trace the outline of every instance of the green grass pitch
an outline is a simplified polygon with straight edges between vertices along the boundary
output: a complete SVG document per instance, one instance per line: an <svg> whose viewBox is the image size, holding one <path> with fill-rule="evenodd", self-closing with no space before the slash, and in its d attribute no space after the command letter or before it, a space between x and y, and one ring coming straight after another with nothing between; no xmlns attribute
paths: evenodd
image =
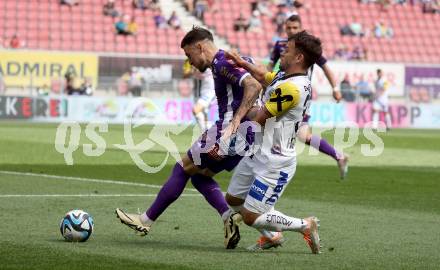
<svg viewBox="0 0 440 270"><path fill-rule="evenodd" d="M253 229L242 225L242 240L236 250L224 250L223 245L223 227L220 217L189 184L183 196L170 207L158 220L147 237L141 238L117 221L113 209L120 207L131 212L146 209L153 200L158 188L167 178L174 161L169 159L166 167L156 174L146 174L137 168L127 153L112 145L124 143L123 127L110 125L108 133L102 134L107 142L106 152L101 157L86 157L81 147L73 154L74 166L67 166L62 155L56 152L54 145L57 124L32 124L24 122L0 122L0 269L260 269L439 269L440 259L440 131L422 130L396 130L380 135L385 145L384 153L377 157L365 157L360 154L360 145L369 141L362 137L356 145L346 150L351 156L349 176L346 181L339 181L334 160L321 154L314 156L307 155L308 149L298 157L297 174L276 206L279 211L298 217L317 215L321 221L320 234L324 245L322 254L313 256L297 232L285 232L288 242L281 248L255 253L247 252L246 247L254 243L259 234ZM59 223L66 211L77 208L87 210L95 219L95 232L86 243L70 243L63 241L59 231ZM141 156L149 165L159 164L165 156L164 148L157 147ZM189 146L192 134L189 130L174 138L182 153ZM137 142L147 136L151 127L141 127L134 130ZM225 191L231 174L222 173L215 177ZM86 179L99 179L114 180L118 183L90 181ZM89 142L82 128L81 145ZM333 144L332 131L323 134ZM129 183L147 184L137 186ZM47 177L54 174L61 177Z"/></svg>

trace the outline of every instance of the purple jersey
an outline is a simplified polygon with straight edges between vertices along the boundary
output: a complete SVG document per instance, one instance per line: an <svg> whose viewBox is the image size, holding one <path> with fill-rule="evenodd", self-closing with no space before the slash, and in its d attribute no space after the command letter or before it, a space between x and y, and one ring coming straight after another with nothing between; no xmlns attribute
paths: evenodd
<svg viewBox="0 0 440 270"><path fill-rule="evenodd" d="M243 96L244 89L241 85L242 81L249 73L245 70L236 66L232 61L227 59L223 50L219 50L215 56L211 68L215 84L215 91L217 99L219 112L219 119L225 122L229 122L232 118L234 113L240 106ZM252 62L249 58L244 58L249 61Z"/></svg>
<svg viewBox="0 0 440 270"><path fill-rule="evenodd" d="M280 58L281 54L285 49L287 45L288 40L286 39L281 39L277 41L274 46L272 52L270 56L270 60L273 64L274 65L277 63ZM316 63L316 64L322 68L326 63L327 61L327 59L321 55L321 56Z"/></svg>
<svg viewBox="0 0 440 270"><path fill-rule="evenodd" d="M219 50L215 56L211 66L212 73L214 78L215 87L215 91L217 99L219 112L219 120L199 137L187 153L191 160L202 169L207 168L216 173L225 170L231 171L239 162L242 158L242 156L234 152L235 144L235 140L231 140L227 155L220 160L213 159L207 152L217 143L221 136L221 132L228 125L234 114L239 107L243 99L244 89L241 84L243 79L250 74L245 70L236 66L231 60L226 59L224 50ZM254 134L251 127L244 130L245 134L242 134L246 141L246 146L245 150L248 150L250 145L254 143ZM252 59L247 57L242 57L247 61L253 63ZM247 120L245 117L242 122Z"/></svg>

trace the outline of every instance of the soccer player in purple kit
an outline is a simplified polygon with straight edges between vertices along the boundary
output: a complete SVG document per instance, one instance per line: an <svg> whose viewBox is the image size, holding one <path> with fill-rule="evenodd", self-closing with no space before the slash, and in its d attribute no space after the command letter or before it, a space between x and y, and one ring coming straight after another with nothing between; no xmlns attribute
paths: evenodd
<svg viewBox="0 0 440 270"><path fill-rule="evenodd" d="M348 170L348 156L342 153L340 153L324 139L318 136L312 134L308 122L310 118L310 112L307 111L297 135L299 140L304 143L317 149L321 152L330 156L335 159L338 165L341 179L346 177ZM321 56L316 63L323 71L333 89L333 97L338 103L341 99L341 94L339 90L333 73L327 63L327 59ZM292 37L295 34L303 31L301 19L298 15L291 15L285 22L285 31L288 38ZM275 44L270 57L270 61L267 68L270 72L274 67L280 58L281 53L285 50L288 40L289 39L280 39ZM312 77L313 65L308 71L310 78Z"/></svg>
<svg viewBox="0 0 440 270"><path fill-rule="evenodd" d="M198 139L183 158L181 162L176 162L170 177L160 190L155 200L148 210L140 214L129 214L118 208L116 209L116 213L121 222L143 236L148 234L154 221L180 196L190 178L193 185L218 212L225 224L231 224L225 227L233 237L224 240L226 248L235 248L240 236L234 219L238 214L231 215L229 208L219 187L212 177L219 172L225 170L232 171L242 158L241 155L222 154L219 150L219 144L221 137L230 138L232 133L236 133L241 123L246 120L245 116L248 111L255 103L262 89L261 85L245 70L236 66L231 60L226 59L224 51L217 48L214 43L212 34L206 29L195 27L187 33L181 42L181 46L192 65L202 72L211 67L214 78L216 95L219 109L219 120ZM248 128L244 136L249 147L253 142L252 128ZM233 148L232 139L230 147Z"/></svg>

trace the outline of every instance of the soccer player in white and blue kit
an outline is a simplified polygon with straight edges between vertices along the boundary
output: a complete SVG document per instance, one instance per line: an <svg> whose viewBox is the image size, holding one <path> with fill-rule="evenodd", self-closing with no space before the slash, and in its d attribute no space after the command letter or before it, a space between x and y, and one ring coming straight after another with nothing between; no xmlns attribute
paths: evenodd
<svg viewBox="0 0 440 270"><path fill-rule="evenodd" d="M311 83L307 71L318 60L322 53L321 41L304 31L291 36L284 51L281 55L281 72L276 73L264 73L257 67L244 61L237 55L230 53L230 57L240 66L244 68L264 86L267 86L262 102L263 106L249 110L248 117L262 125L266 125L262 134L257 134L255 144L262 145L253 156L244 157L235 170L228 188L226 199L229 205L241 214L244 223L261 231L265 230L273 232L294 231L301 233L314 254L320 253L320 241L318 231L318 221L317 217L299 218L291 217L273 209L294 175L296 168L296 154L295 147L297 132L310 105L311 93ZM236 215L234 222L239 223L240 217Z"/></svg>
<svg viewBox="0 0 440 270"><path fill-rule="evenodd" d="M299 140L304 143L315 148L321 152L331 157L336 161L339 168L341 180L346 177L348 169L348 156L338 151L323 138L312 134L308 123L311 116L308 111L304 114L304 118L297 135ZM315 64L321 68L332 87L333 91L332 93L335 100L340 101L342 97L336 83L335 76L327 63L327 59L321 55L318 59ZM303 31L301 19L298 15L291 15L285 22L285 31L288 38L297 33ZM282 53L285 50L288 39L280 39L275 44L272 50L268 67L269 71L271 71L279 60ZM313 65L309 68L308 73L311 79L313 71Z"/></svg>

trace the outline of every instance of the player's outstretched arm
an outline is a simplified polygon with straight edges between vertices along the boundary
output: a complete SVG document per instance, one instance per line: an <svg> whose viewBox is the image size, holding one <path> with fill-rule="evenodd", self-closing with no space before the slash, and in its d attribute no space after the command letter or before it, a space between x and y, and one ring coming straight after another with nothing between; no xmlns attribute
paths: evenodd
<svg viewBox="0 0 440 270"><path fill-rule="evenodd" d="M336 80L334 74L328 64L324 64L322 67L322 69L324 73L332 88L332 94L334 99L338 102L342 99L342 96L338 86L337 85Z"/></svg>
<svg viewBox="0 0 440 270"><path fill-rule="evenodd" d="M258 66L251 63L250 63L242 58L241 57L236 51L230 51L226 52L226 57L232 60L238 66L243 68L248 71L251 75L253 77L263 86L267 86L267 84L265 80L265 75L268 71L262 66Z"/></svg>

